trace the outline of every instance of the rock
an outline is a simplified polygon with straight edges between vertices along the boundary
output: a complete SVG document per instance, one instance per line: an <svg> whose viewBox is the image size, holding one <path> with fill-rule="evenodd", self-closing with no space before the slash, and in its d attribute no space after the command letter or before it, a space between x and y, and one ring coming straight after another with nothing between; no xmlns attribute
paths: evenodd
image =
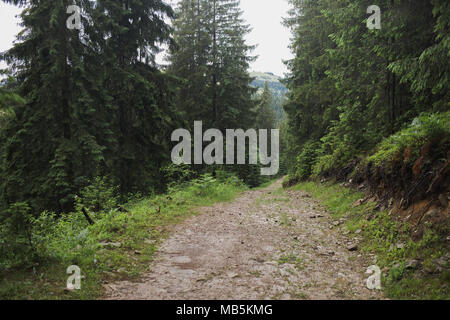
<svg viewBox="0 0 450 320"><path fill-rule="evenodd" d="M425 217L428 217L426 218L431 219L437 216L438 215L438 211L434 209L432 209L428 211L425 215Z"/></svg>
<svg viewBox="0 0 450 320"><path fill-rule="evenodd" d="M446 241L449 242L450 242L450 236L447 236Z"/></svg>
<svg viewBox="0 0 450 320"><path fill-rule="evenodd" d="M141 251L136 250L133 252L137 255L141 255L142 254Z"/></svg>
<svg viewBox="0 0 450 320"><path fill-rule="evenodd" d="M353 243L347 245L347 250L352 251L356 251L358 250L358 246L355 244L351 244Z"/></svg>
<svg viewBox="0 0 450 320"><path fill-rule="evenodd" d="M280 275L283 277L289 277L291 275L291 271L290 273L289 269L285 268L281 268L280 270L279 268Z"/></svg>
<svg viewBox="0 0 450 320"><path fill-rule="evenodd" d="M389 208L391 208L393 206L394 202L394 198L390 198L389 202L388 203Z"/></svg>
<svg viewBox="0 0 450 320"><path fill-rule="evenodd" d="M443 194L440 194L438 198L441 205L445 210L448 206L448 203L447 196Z"/></svg>
<svg viewBox="0 0 450 320"><path fill-rule="evenodd" d="M353 203L352 207L354 208L360 206L364 203L364 199L361 199L357 200L357 201Z"/></svg>
<svg viewBox="0 0 450 320"><path fill-rule="evenodd" d="M103 242L102 242L101 241L100 246L105 247L112 247L119 248L123 245L119 242L113 243Z"/></svg>
<svg viewBox="0 0 450 320"><path fill-rule="evenodd" d="M417 260L408 260L405 264L405 269L410 270L418 268L420 266L420 262Z"/></svg>
<svg viewBox="0 0 450 320"><path fill-rule="evenodd" d="M331 223L335 226L337 226L341 225L341 222L337 221L335 221Z"/></svg>
<svg viewBox="0 0 450 320"><path fill-rule="evenodd" d="M359 229L355 231L356 234L360 234L362 231L363 230Z"/></svg>
<svg viewBox="0 0 450 320"><path fill-rule="evenodd" d="M406 247L407 246L403 243L397 243L396 246L397 249L402 249Z"/></svg>
<svg viewBox="0 0 450 320"><path fill-rule="evenodd" d="M403 266L399 263L397 263L393 265L392 269L399 269Z"/></svg>

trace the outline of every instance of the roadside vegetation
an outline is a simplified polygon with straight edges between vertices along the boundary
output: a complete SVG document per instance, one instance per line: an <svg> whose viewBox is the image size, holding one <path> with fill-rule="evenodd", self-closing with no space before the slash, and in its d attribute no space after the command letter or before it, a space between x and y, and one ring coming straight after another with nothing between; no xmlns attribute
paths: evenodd
<svg viewBox="0 0 450 320"><path fill-rule="evenodd" d="M4 226L0 231L2 240L0 266L0 299L94 299L102 295L102 284L109 281L121 279L134 279L147 270L149 263L153 258L160 240L167 235L171 225L195 214L197 207L231 200L240 192L247 188L239 179L225 173L219 173L217 178L205 175L191 181L172 185L166 193L149 197L134 196L124 206L118 205L116 188L110 187L101 179L96 179L92 185L84 189L77 198L77 208L75 212L57 217L54 213L45 212L36 218L28 214L26 206L16 208L21 214L23 232L19 233L10 226ZM67 277L66 270L71 264L81 267L82 283L81 290L67 291L66 286ZM81 208L88 208L88 213L95 224L90 225ZM91 211L94 207L99 211Z"/></svg>
<svg viewBox="0 0 450 320"><path fill-rule="evenodd" d="M349 237L362 237L357 249L364 253L377 255L377 264L382 270L382 284L385 295L392 299L450 299L450 272L445 266L448 262L448 246L446 238L450 231L450 225L427 225L422 239L418 241L413 241L410 236L410 225L394 220L387 210L379 211L374 210L377 204L371 200L359 205L358 200L363 199L365 195L332 182L321 184L317 182L303 182L291 188L295 190L302 190L308 192L314 197L322 202L335 220L344 219L344 227Z"/></svg>

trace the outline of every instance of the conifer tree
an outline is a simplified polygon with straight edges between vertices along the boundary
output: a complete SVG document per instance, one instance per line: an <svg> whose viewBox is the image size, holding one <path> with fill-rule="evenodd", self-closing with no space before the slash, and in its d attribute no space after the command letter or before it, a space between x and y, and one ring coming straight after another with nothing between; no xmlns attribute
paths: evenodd
<svg viewBox="0 0 450 320"><path fill-rule="evenodd" d="M21 15L24 29L19 36L19 41L3 56L15 71L14 76L18 79L19 92L26 102L14 108L15 117L5 130L8 137L5 147L6 155L1 190L2 198L7 204L26 200L34 210L48 209L60 211L70 211L75 193L97 174L99 166L104 159L103 154L105 143L109 138L108 126L105 120L107 112L104 108L100 88L101 80L94 64L85 63L92 58L93 54L87 34L78 30L70 30L66 27L67 7L72 1L56 1L5 1L26 6ZM89 5L89 1L79 1L78 4L84 8ZM88 21L84 18L82 22L87 29Z"/></svg>
<svg viewBox="0 0 450 320"><path fill-rule="evenodd" d="M259 99L259 102L256 108L256 118L255 129L275 129L275 115L272 109L273 96L268 86L268 83L266 82L263 90Z"/></svg>
<svg viewBox="0 0 450 320"><path fill-rule="evenodd" d="M114 110L111 127L116 143L110 147L109 165L113 176L120 186L120 191L122 195L132 192L142 191L146 192L150 189L159 189L163 186L160 168L170 160L169 144L171 132L178 126L176 121L177 113L172 102L174 94L174 85L172 80L157 69L154 59L161 43L171 44L171 30L164 19L173 17L173 9L163 1L143 0L98 0L92 14L95 26L97 46L101 49L102 63L104 75L104 87L108 93L110 104Z"/></svg>
<svg viewBox="0 0 450 320"><path fill-rule="evenodd" d="M180 90L179 108L184 111L191 126L195 120L202 120L205 127L222 129L231 128L247 128L251 126L254 120L252 96L254 89L250 87L251 79L248 72L249 63L254 58L248 55L252 48L245 43L244 37L249 31L249 27L242 21L242 13L237 0L182 0L177 10L177 18L174 24L175 31L174 38L178 45L171 53L170 59L171 63L170 72L186 81Z"/></svg>

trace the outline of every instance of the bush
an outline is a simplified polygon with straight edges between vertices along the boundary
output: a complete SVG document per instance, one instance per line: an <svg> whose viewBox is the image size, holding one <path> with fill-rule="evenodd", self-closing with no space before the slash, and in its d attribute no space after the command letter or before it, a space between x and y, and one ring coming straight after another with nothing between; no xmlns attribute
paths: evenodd
<svg viewBox="0 0 450 320"><path fill-rule="evenodd" d="M111 185L106 178L96 177L91 183L91 184L80 191L80 195L75 197L75 207L77 211L81 211L81 208L85 208L89 211L98 213L104 211L108 211L112 209L117 207L118 203L118 188Z"/></svg>
<svg viewBox="0 0 450 320"><path fill-rule="evenodd" d="M35 249L33 244L32 235L33 216L30 207L25 203L14 203L7 209L0 213L0 269L8 269L20 266L27 267L32 264L35 257Z"/></svg>
<svg viewBox="0 0 450 320"><path fill-rule="evenodd" d="M423 114L414 120L410 126L405 129L400 131L381 142L377 148L377 152L366 160L373 163L377 166L387 163L393 162L398 157L403 155L407 148L409 156L405 159L409 164L413 164L420 156L422 147L427 143L431 143L435 145L432 151L431 157L436 158L441 157L445 158L450 142L450 111L439 114L434 113Z"/></svg>
<svg viewBox="0 0 450 320"><path fill-rule="evenodd" d="M319 143L315 141L308 141L302 146L302 150L297 159L296 172L296 176L300 181L304 181L310 177L312 173L312 169L317 161L317 157L318 153Z"/></svg>
<svg viewBox="0 0 450 320"><path fill-rule="evenodd" d="M165 180L168 187L171 187L185 183L189 181L195 177L195 172L191 170L191 166L186 164L176 165L172 163L167 166L161 169Z"/></svg>

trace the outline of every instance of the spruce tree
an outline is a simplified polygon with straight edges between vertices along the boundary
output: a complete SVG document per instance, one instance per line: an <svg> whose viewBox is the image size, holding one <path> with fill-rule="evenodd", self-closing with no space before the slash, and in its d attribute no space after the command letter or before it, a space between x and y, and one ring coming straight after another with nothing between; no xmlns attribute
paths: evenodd
<svg viewBox="0 0 450 320"><path fill-rule="evenodd" d="M1 187L2 200L10 204L16 202L25 201L37 212L44 209L63 211L71 210L74 196L77 191L88 183L89 179L98 174L98 169L103 159L104 144L109 138L108 127L103 118L108 112L104 110L100 85L101 80L94 64L87 65L93 54L89 45L90 41L86 33L78 30L70 30L66 27L67 7L73 3L67 0L59 1L4 1L26 6L21 15L24 30L20 33L17 44L5 54L4 58L12 67L19 86L19 93L27 102L14 108L15 117L5 130L8 137L5 146L4 176ZM79 1L76 3L85 9L90 5L89 1ZM88 19L82 19L83 26L88 29Z"/></svg>
<svg viewBox="0 0 450 320"><path fill-rule="evenodd" d="M248 54L253 48L245 43L244 36L249 32L249 28L242 19L242 12L239 6L239 1L233 0L182 0L177 9L177 18L174 24L174 38L178 45L171 53L170 59L171 63L170 72L186 81L180 90L179 108L185 112L186 118L192 126L194 120L202 120L205 127L222 129L239 128L247 128L251 126L254 120L252 96L254 89L250 87L251 79L248 72L249 63L253 58Z"/></svg>
<svg viewBox="0 0 450 320"><path fill-rule="evenodd" d="M169 145L171 132L177 127L177 113L172 102L174 94L174 83L169 77L158 70L153 57L159 52L159 44L164 43L171 44L171 30L164 19L173 17L173 9L163 1L143 0L99 0L92 13L96 35L95 39L97 46L101 51L104 80L103 88L107 91L111 107L114 109L111 126L116 142L109 150L108 163L122 195L138 191L147 192L151 189L161 189L163 184L160 168L169 161L170 152Z"/></svg>
<svg viewBox="0 0 450 320"><path fill-rule="evenodd" d="M258 104L256 108L256 114L255 129L275 129L275 115L272 106L273 100L273 96L270 90L266 81L264 88L259 99Z"/></svg>

